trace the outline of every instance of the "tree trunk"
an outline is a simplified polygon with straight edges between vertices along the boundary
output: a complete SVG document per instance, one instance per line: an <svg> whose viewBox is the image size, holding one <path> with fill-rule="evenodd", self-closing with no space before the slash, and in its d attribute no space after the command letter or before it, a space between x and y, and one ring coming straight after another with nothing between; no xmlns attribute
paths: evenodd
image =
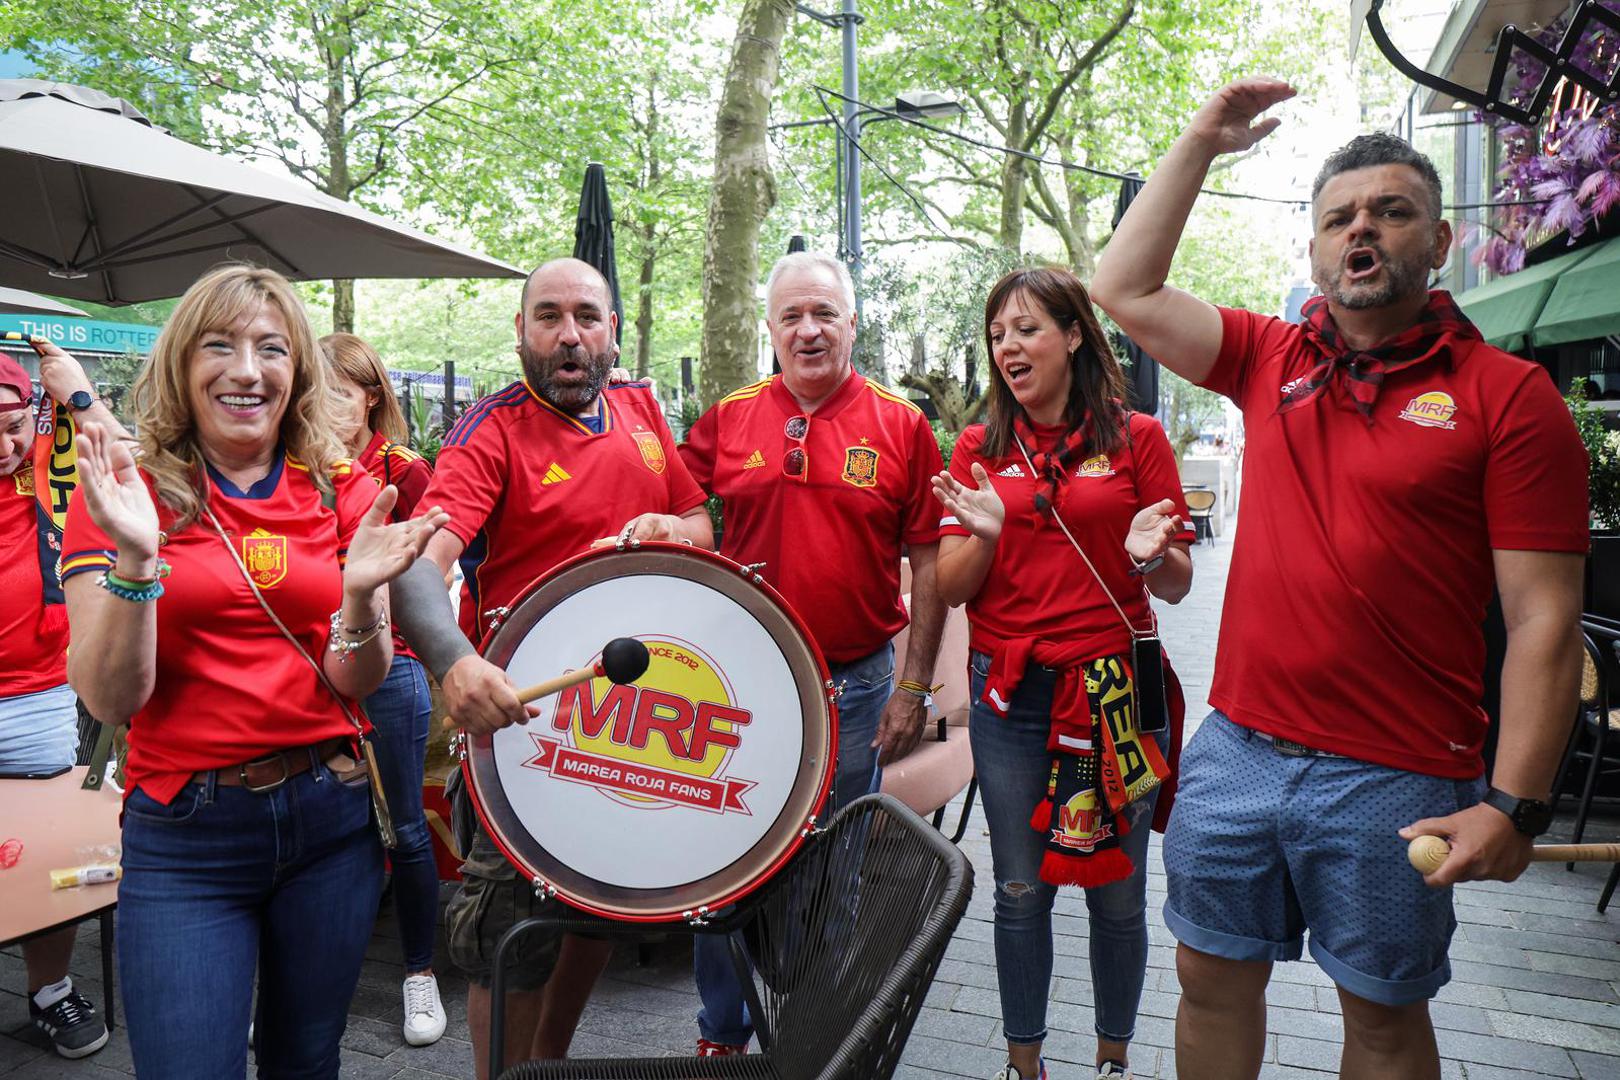
<svg viewBox="0 0 1620 1080"><path fill-rule="evenodd" d="M348 153L347 112L349 105L344 63L353 46L345 32L336 32L321 43L320 52L326 71L326 90L322 136L327 158L325 193L341 200L350 201L353 193L353 184L349 168ZM355 324L354 280L333 280L332 329L334 333L353 333Z"/></svg>
<svg viewBox="0 0 1620 1080"><path fill-rule="evenodd" d="M781 40L794 10L793 0L746 0L739 22L717 116L714 179L709 203L702 278L703 311L700 392L704 407L757 377L757 307L755 294L759 279L758 241L761 224L775 202L775 184L769 161L766 122L779 74Z"/></svg>
<svg viewBox="0 0 1620 1080"><path fill-rule="evenodd" d="M1021 253L1026 176L1024 159L1010 152L1005 158L1001 178L1001 208L997 242L999 246L1015 254ZM1007 145L1022 149L1028 127L1027 102L1021 97L1012 102L1008 112Z"/></svg>
<svg viewBox="0 0 1620 1080"><path fill-rule="evenodd" d="M353 279L333 280L332 333L353 333L355 324L355 283Z"/></svg>
<svg viewBox="0 0 1620 1080"><path fill-rule="evenodd" d="M642 255L638 288L638 312L636 320L636 357L635 372L637 379L646 379L650 374L651 350L651 336L654 319L653 308L653 288L656 254L654 228L649 222L644 228L642 238Z"/></svg>

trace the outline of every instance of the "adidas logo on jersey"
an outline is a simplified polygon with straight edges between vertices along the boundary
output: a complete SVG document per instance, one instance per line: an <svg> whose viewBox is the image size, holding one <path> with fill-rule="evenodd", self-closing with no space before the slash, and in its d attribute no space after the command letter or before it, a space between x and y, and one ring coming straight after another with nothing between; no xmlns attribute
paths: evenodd
<svg viewBox="0 0 1620 1080"><path fill-rule="evenodd" d="M567 473L558 463L552 462L542 479L542 486L547 486L572 479L571 474Z"/></svg>
<svg viewBox="0 0 1620 1080"><path fill-rule="evenodd" d="M1000 471L997 475L1002 477L1017 478L1024 478L1026 474L1021 467L1016 462L1011 464L1006 468Z"/></svg>
<svg viewBox="0 0 1620 1080"><path fill-rule="evenodd" d="M766 466L766 462L761 451L756 449L747 459L743 466L744 470Z"/></svg>

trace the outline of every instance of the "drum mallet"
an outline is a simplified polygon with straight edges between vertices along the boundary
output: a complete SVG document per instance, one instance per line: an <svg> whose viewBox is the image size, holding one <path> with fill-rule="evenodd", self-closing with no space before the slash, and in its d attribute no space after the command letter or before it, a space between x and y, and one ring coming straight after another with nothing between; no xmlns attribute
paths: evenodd
<svg viewBox="0 0 1620 1080"><path fill-rule="evenodd" d="M547 697L569 687L603 676L616 684L631 684L647 671L650 661L650 654L644 642L631 638L622 637L610 640L603 648L600 660L587 667L567 672L537 684L518 690L517 695L520 702L527 703ZM447 729L455 726L453 718L446 716L443 726Z"/></svg>
<svg viewBox="0 0 1620 1080"><path fill-rule="evenodd" d="M1538 845L1532 848L1531 862L1620 862L1620 843L1593 843L1588 844ZM1450 846L1443 837L1425 835L1414 838L1409 844L1408 859L1414 868L1426 875L1438 870L1450 853Z"/></svg>

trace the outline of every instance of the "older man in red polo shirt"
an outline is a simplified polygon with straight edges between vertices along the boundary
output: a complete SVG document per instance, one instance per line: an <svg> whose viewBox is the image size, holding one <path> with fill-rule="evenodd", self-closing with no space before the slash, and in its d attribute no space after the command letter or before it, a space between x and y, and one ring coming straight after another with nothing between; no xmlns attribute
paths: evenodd
<svg viewBox="0 0 1620 1080"><path fill-rule="evenodd" d="M762 564L761 572L802 616L842 690L839 700L838 764L828 814L879 786L882 764L911 752L921 737L945 608L933 586L939 515L931 500L930 478L943 467L933 432L917 405L855 372L851 361L856 325L853 283L844 264L823 254L789 253L774 266L767 283L767 323L783 373L739 389L718 402L695 423L679 450L697 483L724 501L721 553L743 564ZM753 1031L722 937L697 938L696 977L704 1006L699 1018L699 1055L742 1053ZM891 638L908 623L900 592L900 559L908 551L912 570L912 627L902 679L896 685Z"/></svg>
<svg viewBox="0 0 1620 1080"><path fill-rule="evenodd" d="M1133 204L1097 268L1092 296L1131 337L1178 374L1229 396L1243 409L1247 435L1243 523L1237 537L1207 719L1183 754L1181 788L1166 838L1167 922L1179 941L1178 1068L1208 1080L1256 1076L1264 1048L1266 984L1274 961L1299 958L1305 928L1313 958L1337 983L1345 1026L1343 1076L1439 1077L1439 1061L1426 1003L1448 979L1452 882L1518 877L1549 818L1546 801L1575 702L1582 561L1587 542L1585 453L1553 382L1539 366L1488 346L1446 293L1427 289L1428 274L1445 264L1451 241L1437 174L1429 160L1392 135L1360 136L1328 158L1313 187L1312 273L1322 295L1306 304L1302 325L1214 306L1164 284L1180 235L1209 166L1217 156L1250 148L1280 123L1256 118L1294 92L1274 79L1246 79L1223 88L1194 117ZM1482 618L1494 584L1500 593L1508 630L1498 753L1489 791L1483 779ZM1448 837L1453 855L1425 879L1405 864L1405 840L1421 833Z"/></svg>

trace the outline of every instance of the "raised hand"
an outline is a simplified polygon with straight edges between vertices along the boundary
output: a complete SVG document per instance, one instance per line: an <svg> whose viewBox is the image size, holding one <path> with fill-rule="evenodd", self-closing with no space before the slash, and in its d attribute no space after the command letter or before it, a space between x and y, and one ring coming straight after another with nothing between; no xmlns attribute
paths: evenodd
<svg viewBox="0 0 1620 1080"><path fill-rule="evenodd" d="M73 393L82 390L93 394L94 388L79 362L69 354L45 338L34 336L28 342L39 357L39 378L44 391L56 402L65 402Z"/></svg>
<svg viewBox="0 0 1620 1080"><path fill-rule="evenodd" d="M426 514L404 522L388 523L388 517L397 501L398 491L392 484L383 488L361 521L350 543L343 579L345 591L354 596L368 595L398 577L420 556L434 533L449 521L449 515L437 506Z"/></svg>
<svg viewBox="0 0 1620 1080"><path fill-rule="evenodd" d="M1005 519L1005 506L982 465L976 462L971 467L973 478L978 485L976 489L965 486L948 472L941 472L932 479L932 492L949 514L955 517L972 535L990 543L998 541Z"/></svg>
<svg viewBox="0 0 1620 1080"><path fill-rule="evenodd" d="M1282 121L1275 117L1255 122L1259 115L1275 104L1293 97L1297 92L1284 81L1263 77L1252 77L1235 81L1220 89L1198 111L1189 123L1187 133L1203 140L1215 154L1221 154L1245 151L1276 129Z"/></svg>
<svg viewBox="0 0 1620 1080"><path fill-rule="evenodd" d="M1172 541L1183 529L1182 519L1175 512L1175 503L1168 498L1138 511L1124 540L1124 545L1128 553L1139 562L1145 562L1163 553Z"/></svg>
<svg viewBox="0 0 1620 1080"><path fill-rule="evenodd" d="M156 560L160 531L157 511L150 493L137 468L129 444L93 422L87 422L77 438L79 481L86 507L95 525L111 539L118 551L120 566Z"/></svg>

